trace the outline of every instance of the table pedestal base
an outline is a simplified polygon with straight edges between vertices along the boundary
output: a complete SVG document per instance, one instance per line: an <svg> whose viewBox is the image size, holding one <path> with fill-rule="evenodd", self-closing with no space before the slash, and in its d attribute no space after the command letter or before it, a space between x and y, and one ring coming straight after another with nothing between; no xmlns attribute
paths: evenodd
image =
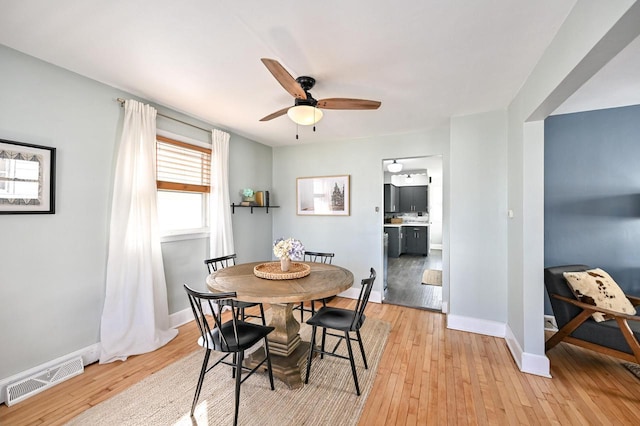
<svg viewBox="0 0 640 426"><path fill-rule="evenodd" d="M273 375L285 383L289 389L295 389L303 387L302 373L306 365L310 343L302 341L294 351L290 356L281 356L271 351L271 359ZM260 348L245 358L245 365L252 368L256 366L265 356L264 348ZM263 365L266 371L266 364Z"/></svg>
<svg viewBox="0 0 640 426"><path fill-rule="evenodd" d="M286 383L291 390L304 386L301 378L309 350L309 342L301 341L299 333L300 325L292 314L293 303L286 304L271 304L272 314L271 320L269 325L275 328L267 337L271 356L273 375ZM260 348L245 359L245 364L253 369L264 357L264 348Z"/></svg>

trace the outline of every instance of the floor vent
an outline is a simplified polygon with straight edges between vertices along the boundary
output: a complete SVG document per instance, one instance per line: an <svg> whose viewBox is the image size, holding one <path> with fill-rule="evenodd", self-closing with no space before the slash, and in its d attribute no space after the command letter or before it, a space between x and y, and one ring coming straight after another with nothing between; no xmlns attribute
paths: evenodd
<svg viewBox="0 0 640 426"><path fill-rule="evenodd" d="M17 382L11 384L6 387L6 393L5 402L7 406L17 403L51 387L68 379L83 373L84 368L81 356L64 362L62 364L55 366L34 374Z"/></svg>

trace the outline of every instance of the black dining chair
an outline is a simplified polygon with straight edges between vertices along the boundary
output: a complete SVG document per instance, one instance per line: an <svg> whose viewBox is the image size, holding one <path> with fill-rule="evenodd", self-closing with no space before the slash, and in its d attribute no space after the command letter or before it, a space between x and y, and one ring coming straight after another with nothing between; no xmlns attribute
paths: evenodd
<svg viewBox="0 0 640 426"><path fill-rule="evenodd" d="M234 425L237 425L241 384L266 362L270 383L271 390L275 390L267 335L275 328L239 320L236 315L231 315L231 320L223 323L221 309L214 309L214 305L225 302L234 309L236 292L218 293L202 293L194 290L184 285L195 319L201 334L197 344L206 349L191 409L191 416L193 416L200 394L205 374L221 363L232 366L235 379L235 400ZM247 349L260 342L261 339L264 344L265 358L252 369L243 366L244 354ZM209 368L208 364L212 351L221 352L225 354ZM233 362L227 361L228 356L233 354ZM244 372L246 377L241 377Z"/></svg>
<svg viewBox="0 0 640 426"><path fill-rule="evenodd" d="M261 319L263 325L266 325L266 323L263 305L260 303L255 303L239 301L235 301L234 304L237 310L236 314L240 314L240 318L243 322L248 318L257 318ZM206 265L210 274L220 269L235 265L236 253L233 254L215 258L207 259L204 262ZM255 306L259 306L260 312L260 316L245 312L247 309ZM222 302L221 306L230 306L227 302Z"/></svg>
<svg viewBox="0 0 640 426"><path fill-rule="evenodd" d="M331 264L332 260L335 255L334 253L322 252L317 252L305 251L304 257L304 261L309 262ZM303 302L293 308L293 310L300 310L300 322L303 322L304 312L308 312L315 315L315 302L321 302L323 306L326 306L326 299L320 299L318 300L312 300L310 303L311 309L305 307Z"/></svg>
<svg viewBox="0 0 640 426"><path fill-rule="evenodd" d="M324 306L306 322L312 326L312 333L309 353L308 357L305 383L308 384L313 356L314 353L319 353L321 357L327 355L345 359L349 359L355 384L357 395L360 395L360 391L352 348L351 341L358 341L365 369L369 369L361 336L360 329L365 321L366 317L364 313L376 276L375 270L371 268L370 277L362 280L360 294L354 310ZM325 351L326 335L333 336L339 338L332 351ZM347 342L348 357L335 353L343 339ZM316 331L318 327L322 327L322 339L320 348L316 348ZM332 333L326 330L334 330L343 334ZM356 338L351 337L350 332L355 332Z"/></svg>

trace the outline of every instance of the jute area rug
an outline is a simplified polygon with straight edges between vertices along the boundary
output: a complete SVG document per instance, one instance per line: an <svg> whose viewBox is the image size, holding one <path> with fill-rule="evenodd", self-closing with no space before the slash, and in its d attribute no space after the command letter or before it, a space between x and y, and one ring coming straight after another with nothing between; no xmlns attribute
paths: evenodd
<svg viewBox="0 0 640 426"><path fill-rule="evenodd" d="M300 389L290 390L285 384L274 377L275 390L271 392L266 372L256 372L241 385L238 425L356 425L373 384L380 359L387 341L391 326L389 322L368 318L361 330L369 368L365 371L357 343L353 346L357 372L362 396L356 395L349 361L333 357L314 358L309 383ZM231 367L219 365L206 375L194 419L189 416L197 380L204 356L204 350L199 350L154 374L114 397L84 412L67 425L229 425L233 423L234 400L234 380L231 376ZM310 340L311 327L302 323L300 333L303 340ZM335 338L327 336L327 348L332 348L331 341L335 346ZM339 352L347 353L345 342L340 345ZM306 375L306 361L302 376ZM212 359L216 356L217 352L212 352ZM317 339L321 336L318 330Z"/></svg>
<svg viewBox="0 0 640 426"><path fill-rule="evenodd" d="M623 363L623 366L626 368L639 379L640 379L640 365L633 363Z"/></svg>
<svg viewBox="0 0 640 426"><path fill-rule="evenodd" d="M430 285L441 286L442 284L442 270L437 270L428 269L423 272L422 284L426 285Z"/></svg>

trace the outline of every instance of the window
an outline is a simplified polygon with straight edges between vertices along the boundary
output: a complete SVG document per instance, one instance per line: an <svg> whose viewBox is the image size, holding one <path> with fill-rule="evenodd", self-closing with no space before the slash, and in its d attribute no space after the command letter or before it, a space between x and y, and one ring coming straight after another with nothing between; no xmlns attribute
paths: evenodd
<svg viewBox="0 0 640 426"><path fill-rule="evenodd" d="M206 230L208 214L208 196L210 189L210 164L211 160L210 149L158 135L156 144L157 166L158 213L161 233L165 235L172 234L183 234Z"/></svg>

